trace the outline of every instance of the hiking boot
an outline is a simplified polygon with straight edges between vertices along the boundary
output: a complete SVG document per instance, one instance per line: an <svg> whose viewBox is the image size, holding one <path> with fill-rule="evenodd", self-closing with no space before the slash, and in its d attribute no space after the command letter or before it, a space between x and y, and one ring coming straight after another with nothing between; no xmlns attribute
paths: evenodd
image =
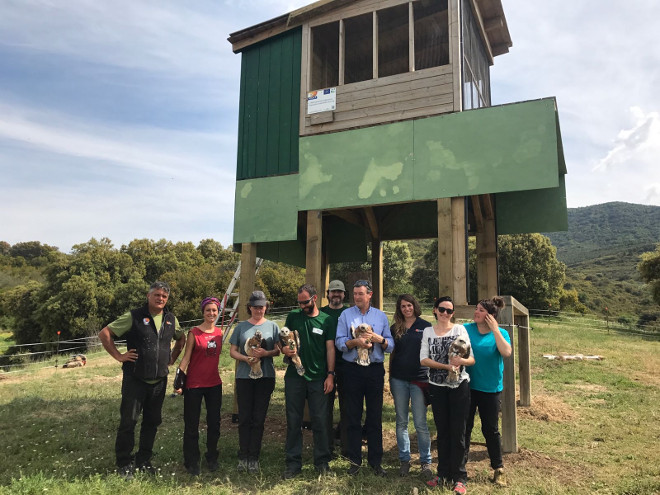
<svg viewBox="0 0 660 495"><path fill-rule="evenodd" d="M330 474L330 468L328 464L324 463L317 466L315 468L318 474L323 475Z"/></svg>
<svg viewBox="0 0 660 495"><path fill-rule="evenodd" d="M145 474L154 475L157 473L157 469L152 465L150 461L146 461L138 466L137 466L136 470L145 473Z"/></svg>
<svg viewBox="0 0 660 495"><path fill-rule="evenodd" d="M497 485L501 487L503 487L507 486L506 478L504 470L501 466L500 468L495 469L494 472L492 482Z"/></svg>
<svg viewBox="0 0 660 495"><path fill-rule="evenodd" d="M186 466L186 471L192 476L199 476L200 474L200 468L199 464L191 464L193 465Z"/></svg>
<svg viewBox="0 0 660 495"><path fill-rule="evenodd" d="M408 476L410 469L410 462L408 461L401 461L400 463L399 476L404 477Z"/></svg>
<svg viewBox="0 0 660 495"><path fill-rule="evenodd" d="M219 465L217 460L211 460L207 461L207 467L210 472L215 472L219 469Z"/></svg>
<svg viewBox="0 0 660 495"><path fill-rule="evenodd" d="M134 477L134 473L135 469L133 465L129 464L124 466L120 467L117 468L117 474L123 479L127 481L131 481Z"/></svg>
<svg viewBox="0 0 660 495"><path fill-rule="evenodd" d="M347 474L351 476L353 476L357 475L360 470L360 466L356 464L351 464L347 471Z"/></svg>
<svg viewBox="0 0 660 495"><path fill-rule="evenodd" d="M467 491L466 488L465 484L462 482L456 482L454 485L452 490L454 494L463 495L465 495Z"/></svg>
<svg viewBox="0 0 660 495"><path fill-rule="evenodd" d="M260 465L258 460L248 460L247 468L249 473L250 473L254 474L259 472L260 470Z"/></svg>
<svg viewBox="0 0 660 495"><path fill-rule="evenodd" d="M288 480L294 478L300 474L302 470L294 470L287 468L282 475L282 479L284 480Z"/></svg>
<svg viewBox="0 0 660 495"><path fill-rule="evenodd" d="M384 470L380 464L379 465L371 466L373 472L376 476L381 477L386 477L387 473L386 470Z"/></svg>
<svg viewBox="0 0 660 495"><path fill-rule="evenodd" d="M247 459L239 459L237 467L237 471L240 472L247 472L248 468L248 463Z"/></svg>
<svg viewBox="0 0 660 495"><path fill-rule="evenodd" d="M431 480L433 477L433 472L431 468L431 464L429 463L422 463L421 466L421 470L420 474L424 480Z"/></svg>

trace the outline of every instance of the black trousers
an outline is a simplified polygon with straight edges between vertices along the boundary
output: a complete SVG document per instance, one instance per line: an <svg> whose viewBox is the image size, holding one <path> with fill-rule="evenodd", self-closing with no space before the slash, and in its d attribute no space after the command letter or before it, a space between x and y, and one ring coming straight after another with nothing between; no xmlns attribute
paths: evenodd
<svg viewBox="0 0 660 495"><path fill-rule="evenodd" d="M335 398L338 398L340 417L337 427L339 435L342 455L346 456L347 435L346 430L346 418L344 394L344 382L343 367L341 363L337 362L335 369L336 374L334 382L335 385L333 391L329 394L328 407L328 427L331 451L334 451L334 442L335 434L333 426L334 414Z"/></svg>
<svg viewBox="0 0 660 495"><path fill-rule="evenodd" d="M365 421L368 450L367 460L369 465L373 467L381 465L383 453L382 436L382 413L385 369L382 363L373 363L368 366L361 366L355 363L347 363L342 364L346 421L347 443L346 453L351 462L358 465L362 463L361 447L362 439L362 412L364 403L366 411L366 417Z"/></svg>
<svg viewBox="0 0 660 495"><path fill-rule="evenodd" d="M259 460L266 416L270 401L275 385L275 378L264 377L259 379L236 379L236 389L239 421L238 425L239 441L239 447L238 456L239 460Z"/></svg>
<svg viewBox="0 0 660 495"><path fill-rule="evenodd" d="M220 435L220 420L222 400L222 384L212 387L190 388L184 390L184 430L183 443L184 463L186 467L198 466L200 461L199 436L199 426L202 398L206 407L207 437L206 445L207 449L205 456L208 463L218 460L218 451L217 447Z"/></svg>
<svg viewBox="0 0 660 495"><path fill-rule="evenodd" d="M153 447L157 430L162 421L161 411L165 395L167 379L163 378L154 384L149 384L135 377L130 373L124 373L121 392L122 396L120 408L120 422L115 443L116 463L118 467L124 467L135 461L136 465L140 466L150 461L153 454ZM134 458L132 453L135 442L135 427L141 414L143 416L141 425L138 450Z"/></svg>
<svg viewBox="0 0 660 495"><path fill-rule="evenodd" d="M452 388L430 384L430 397L434 421L437 432L438 466L437 473L440 478L451 481L467 483L467 474L465 466L466 462L465 428L470 402L470 392L468 380L464 380L457 388Z"/></svg>
<svg viewBox="0 0 660 495"><path fill-rule="evenodd" d="M466 452L465 456L466 462L468 456L472 431L474 424L474 419L477 408L481 421L481 430L485 439L488 453L492 469L503 467L501 440L499 429L499 415L501 407L501 392L491 393L471 390L471 400L466 429Z"/></svg>

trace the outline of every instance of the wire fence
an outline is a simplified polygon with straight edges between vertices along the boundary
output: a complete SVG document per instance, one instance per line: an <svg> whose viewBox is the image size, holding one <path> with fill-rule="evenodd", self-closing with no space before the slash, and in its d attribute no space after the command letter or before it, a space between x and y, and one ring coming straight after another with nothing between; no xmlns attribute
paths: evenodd
<svg viewBox="0 0 660 495"><path fill-rule="evenodd" d="M65 357L77 354L93 354L102 352L102 345L97 335L53 341L17 344L11 344L8 350L0 356L0 374L24 372L47 368L56 368L66 362ZM641 325L627 321L612 318L607 315L588 315L563 311L536 309L529 309L530 317L540 322L570 325L575 328L587 328L660 339L660 321ZM270 308L267 317L282 326L288 313L298 306ZM202 319L180 321L181 328L186 331L202 322ZM395 304L385 302L384 312L390 317L394 315ZM115 340L115 344L119 346L125 345L126 340Z"/></svg>

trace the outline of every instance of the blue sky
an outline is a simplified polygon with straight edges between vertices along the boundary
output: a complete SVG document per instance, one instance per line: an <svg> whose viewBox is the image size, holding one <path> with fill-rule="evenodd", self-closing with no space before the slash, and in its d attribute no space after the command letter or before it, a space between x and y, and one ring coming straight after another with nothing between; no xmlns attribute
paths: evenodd
<svg viewBox="0 0 660 495"><path fill-rule="evenodd" d="M66 250L93 237L109 237L117 247L137 237L196 242L211 237L226 245L231 244L236 152L240 56L233 54L226 39L229 34L310 3L303 0L187 0L0 0L0 225L0 239L12 243L37 240ZM644 19L660 19L660 3L655 0L551 2L539 0L502 0L514 45L508 54L497 57L491 71L493 104L557 96L568 173L567 188L569 208L613 201L660 205L660 60L655 23Z"/></svg>

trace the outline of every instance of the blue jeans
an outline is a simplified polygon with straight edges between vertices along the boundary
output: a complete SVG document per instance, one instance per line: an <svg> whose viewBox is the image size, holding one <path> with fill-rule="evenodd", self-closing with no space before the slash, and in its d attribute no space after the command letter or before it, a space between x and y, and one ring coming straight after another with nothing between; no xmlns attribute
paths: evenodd
<svg viewBox="0 0 660 495"><path fill-rule="evenodd" d="M400 461L405 462L410 461L410 442L408 430L409 418L409 405L411 404L414 425L417 436L418 446L421 464L431 464L431 440L427 422L427 407L425 403L423 391L416 385L408 381L394 378L390 378L390 388L394 401L396 417L396 435Z"/></svg>

